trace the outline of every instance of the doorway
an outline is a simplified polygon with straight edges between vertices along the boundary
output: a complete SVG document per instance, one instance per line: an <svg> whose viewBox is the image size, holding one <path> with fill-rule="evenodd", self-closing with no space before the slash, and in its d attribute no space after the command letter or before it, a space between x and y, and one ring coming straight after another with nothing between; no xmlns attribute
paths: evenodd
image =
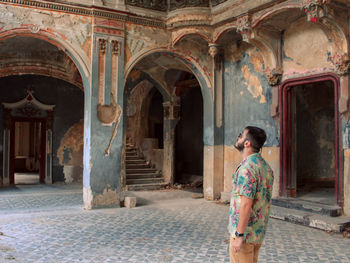
<svg viewBox="0 0 350 263"><path fill-rule="evenodd" d="M10 184L34 184L45 183L45 148L46 142L45 133L46 127L44 120L26 119L13 119L11 132L10 161Z"/></svg>
<svg viewBox="0 0 350 263"><path fill-rule="evenodd" d="M338 87L336 79L329 77L322 77L314 79L292 82L282 85L281 102L282 107L281 136L282 141L281 160L282 176L281 195L329 205L341 204L341 188L340 186L342 179L339 174L339 157L338 102Z"/></svg>
<svg viewBox="0 0 350 263"><path fill-rule="evenodd" d="M179 95L181 99L181 109L179 122L177 123L175 135L175 175L174 182L176 183L188 185L188 184L201 190L203 190L203 101L200 86L183 88Z"/></svg>

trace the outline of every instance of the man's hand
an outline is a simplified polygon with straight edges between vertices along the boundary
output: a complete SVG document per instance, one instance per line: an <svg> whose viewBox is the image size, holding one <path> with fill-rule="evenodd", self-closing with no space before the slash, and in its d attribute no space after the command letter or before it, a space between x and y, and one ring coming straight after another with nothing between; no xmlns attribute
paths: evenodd
<svg viewBox="0 0 350 263"><path fill-rule="evenodd" d="M236 253L240 251L242 247L243 243L243 238L241 237L230 237L230 247L231 251L236 252Z"/></svg>

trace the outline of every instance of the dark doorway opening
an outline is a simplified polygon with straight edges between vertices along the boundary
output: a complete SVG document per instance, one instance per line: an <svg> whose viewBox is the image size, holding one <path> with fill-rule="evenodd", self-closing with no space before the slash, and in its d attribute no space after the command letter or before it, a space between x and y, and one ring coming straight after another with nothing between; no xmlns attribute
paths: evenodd
<svg viewBox="0 0 350 263"><path fill-rule="evenodd" d="M175 174L174 183L187 184L198 187L202 190L203 188L203 100L200 86L198 85L194 87L182 88L178 95L181 99L181 104L180 119L176 127L175 136Z"/></svg>
<svg viewBox="0 0 350 263"><path fill-rule="evenodd" d="M158 142L158 148L163 150L163 98L160 92L155 88L153 88L153 89L150 93L151 97L150 106L149 104L148 124L149 132L148 137L151 138L157 138Z"/></svg>
<svg viewBox="0 0 350 263"><path fill-rule="evenodd" d="M292 132L292 192L294 196L319 202L331 204L336 203L334 199L335 195L335 141L334 114L335 110L334 99L334 89L332 81L325 81L327 82L312 83L293 87L291 91L292 123L291 122Z"/></svg>
<svg viewBox="0 0 350 263"><path fill-rule="evenodd" d="M339 81L335 75L331 74L327 74L301 79L289 80L282 84L280 96L282 109L281 134L281 182L280 195L287 197L296 197L305 200L319 203L330 204L338 204L342 207L342 173L340 172L339 131L338 97Z"/></svg>

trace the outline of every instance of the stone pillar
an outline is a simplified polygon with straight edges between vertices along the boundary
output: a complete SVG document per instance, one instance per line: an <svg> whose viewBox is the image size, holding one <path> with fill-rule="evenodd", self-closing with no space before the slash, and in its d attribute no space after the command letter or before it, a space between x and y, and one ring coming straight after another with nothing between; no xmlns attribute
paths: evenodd
<svg viewBox="0 0 350 263"><path fill-rule="evenodd" d="M89 209L100 207L120 206L120 189L122 154L122 117L123 101L124 33L124 24L102 19L95 18L93 27L92 50L92 58L91 89L86 89L85 100L84 143L84 167L83 190L84 208ZM106 24L110 27L107 31Z"/></svg>
<svg viewBox="0 0 350 263"><path fill-rule="evenodd" d="M204 171L208 169L213 169L213 173L209 176L204 176L204 194L206 199L211 200L220 198L222 192L224 188L224 134L223 115L224 111L223 98L223 58L222 53L218 45L214 44L209 44L209 53L212 58L213 67L214 87L214 120L215 124L214 129L214 145L212 151L205 149L204 156L211 157L208 155L212 154L213 160L214 161L212 165L208 163L204 162ZM211 192L207 190L210 188Z"/></svg>
<svg viewBox="0 0 350 263"><path fill-rule="evenodd" d="M175 165L174 161L175 157L175 131L176 125L180 117L180 107L179 102L172 102L168 101L163 103L164 113L164 128L163 132L164 136L163 166L162 173L167 183L174 184L174 176L175 170L174 165Z"/></svg>

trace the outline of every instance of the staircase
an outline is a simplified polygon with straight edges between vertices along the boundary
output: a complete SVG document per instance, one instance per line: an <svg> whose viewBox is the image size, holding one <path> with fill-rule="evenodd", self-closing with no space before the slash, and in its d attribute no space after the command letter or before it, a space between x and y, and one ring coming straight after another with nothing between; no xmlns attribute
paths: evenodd
<svg viewBox="0 0 350 263"><path fill-rule="evenodd" d="M162 176L161 171L157 171L156 169L152 168L150 164L145 160L141 157L139 155L136 148L127 145L126 150L126 185L128 191L139 190L152 190L161 189L168 185L168 183L165 183L164 177Z"/></svg>

